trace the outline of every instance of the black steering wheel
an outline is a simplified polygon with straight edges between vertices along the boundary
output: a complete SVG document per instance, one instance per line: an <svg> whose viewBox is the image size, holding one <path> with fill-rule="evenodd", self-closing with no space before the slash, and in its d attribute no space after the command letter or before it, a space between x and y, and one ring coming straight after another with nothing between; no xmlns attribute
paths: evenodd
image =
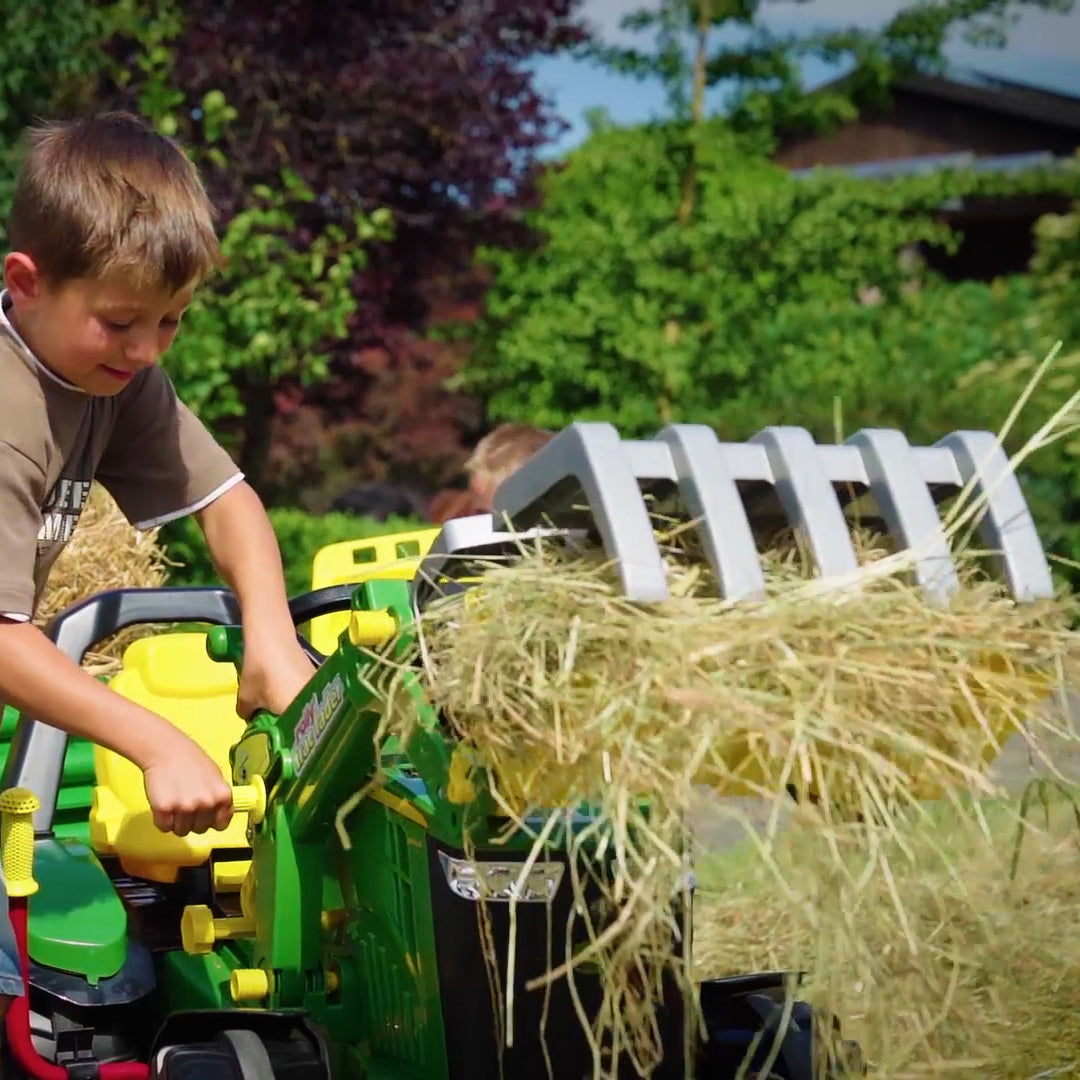
<svg viewBox="0 0 1080 1080"><path fill-rule="evenodd" d="M350 610L352 596L358 586L346 584L329 586L302 594L289 600L289 607L294 626L299 626L324 615ZM328 657L313 646L309 640L298 632L297 638L309 659L319 667Z"/></svg>
<svg viewBox="0 0 1080 1080"><path fill-rule="evenodd" d="M201 623L216 626L240 625L242 616L235 596L227 589L216 587L170 587L160 588L126 588L99 593L66 609L53 618L46 628L46 633L57 647L77 664L81 664L87 652L119 631L133 626L160 623ZM300 626L322 615L349 610L356 585L335 585L301 594L290 599L288 606L295 626ZM298 632L297 639L313 663L320 666L327 658Z"/></svg>

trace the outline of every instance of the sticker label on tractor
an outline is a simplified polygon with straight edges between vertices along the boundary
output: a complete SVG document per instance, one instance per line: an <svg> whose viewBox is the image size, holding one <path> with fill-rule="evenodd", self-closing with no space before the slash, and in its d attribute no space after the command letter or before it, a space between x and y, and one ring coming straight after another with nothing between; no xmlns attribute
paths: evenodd
<svg viewBox="0 0 1080 1080"><path fill-rule="evenodd" d="M294 766L298 773L302 771L339 712L344 701L344 684L340 675L335 675L333 679L325 686L321 694L317 692L306 703L295 729L292 751Z"/></svg>

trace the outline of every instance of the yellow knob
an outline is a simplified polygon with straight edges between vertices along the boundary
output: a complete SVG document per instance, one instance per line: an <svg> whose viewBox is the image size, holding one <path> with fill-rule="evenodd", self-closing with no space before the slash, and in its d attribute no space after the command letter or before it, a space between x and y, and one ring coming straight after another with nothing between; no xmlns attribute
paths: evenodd
<svg viewBox="0 0 1080 1080"><path fill-rule="evenodd" d="M234 969L230 976L230 995L235 1003L258 1001L265 999L270 994L270 977L266 971L259 969Z"/></svg>
<svg viewBox="0 0 1080 1080"><path fill-rule="evenodd" d="M210 953L217 941L254 936L255 930L255 919L245 916L237 917L215 918L210 908L204 905L189 905L184 908L181 920L181 930L182 946L189 955L205 955Z"/></svg>
<svg viewBox="0 0 1080 1080"><path fill-rule="evenodd" d="M189 905L184 908L181 920L181 928L182 948L190 955L204 955L211 952L217 939L214 916L210 908L204 905Z"/></svg>
<svg viewBox="0 0 1080 1080"><path fill-rule="evenodd" d="M35 795L27 789L11 788L0 793L0 861L8 895L23 897L35 894L39 887L33 877L34 833L32 817L40 804Z"/></svg>
<svg viewBox="0 0 1080 1080"><path fill-rule="evenodd" d="M262 776L257 774L252 776L250 785L233 786L233 806L236 813L248 812L251 824L258 824L265 818L266 804L266 796L265 783Z"/></svg>
<svg viewBox="0 0 1080 1080"><path fill-rule="evenodd" d="M352 611L349 624L349 639L355 647L375 647L385 644L394 637L398 629L396 620L389 610L380 611Z"/></svg>
<svg viewBox="0 0 1080 1080"><path fill-rule="evenodd" d="M348 920L348 913L346 909L342 908L323 910L320 914L320 927L325 931L331 931L340 927Z"/></svg>

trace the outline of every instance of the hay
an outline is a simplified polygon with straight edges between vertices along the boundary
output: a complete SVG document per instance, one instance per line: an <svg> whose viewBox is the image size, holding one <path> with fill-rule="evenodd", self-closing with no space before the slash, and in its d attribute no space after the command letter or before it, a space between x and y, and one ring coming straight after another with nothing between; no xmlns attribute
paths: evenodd
<svg viewBox="0 0 1080 1080"><path fill-rule="evenodd" d="M959 914L978 922L978 895L943 908L951 894L930 886L913 852L919 831L909 823L927 798L978 799L996 794L984 768L1013 733L1028 737L1050 722L1036 706L1074 670L1080 639L1070 628L1077 605L1067 594L1040 603L1016 604L1001 583L980 574L983 556L964 533L982 509L967 492L953 505L949 528L962 586L946 605L933 606L909 583L913 552L893 552L864 532L859 545L862 569L845 581L815 580L796 542L777 543L766 556L768 595L762 602L723 602L679 529L656 523L668 570L671 599L648 607L626 601L610 564L548 543L531 546L507 565L492 565L474 590L433 603L421 616L419 663L425 690L456 740L454 780L467 793L469 780L483 781L504 816L527 831L530 811L558 808L550 823L566 825L583 802L600 812L572 847L572 887L581 902L588 873L603 894L601 907L581 912L590 944L574 957L555 958L547 975L528 989L569 977L586 961L599 971L606 999L591 1029L598 1078L622 1055L647 1077L661 1056L652 1012L666 971L689 990L695 972L677 953L685 932L678 913L691 863L690 816L701 785L722 796L751 793L771 802L773 819L758 852L777 905L796 933L809 931L821 971L864 988L860 1007L870 1030L890 1030L874 991L890 984L889 958L899 956L922 980L909 999L908 1042L942 1058L932 1034L956 993L934 973L943 931ZM403 669L384 685L384 727L407 738L416 717ZM800 795L800 863L778 857L775 826L791 791ZM1070 399L1015 460L1067 430L1077 400ZM939 906L928 924L906 909L906 892ZM822 976L817 999L832 1008L851 1002ZM500 1001L508 1044L513 1039L513 1001ZM941 857L942 872L956 882L955 864ZM596 874L599 856L613 865L606 877ZM872 928L854 917L872 909ZM591 864L581 856L588 844L598 856Z"/></svg>
<svg viewBox="0 0 1080 1080"><path fill-rule="evenodd" d="M859 1040L880 1077L983 1077L995 1080L1027 1080L1032 1076L1075 1075L1080 1066L1080 990L1073 975L1080 963L1080 938L1074 914L1080 898L1080 849L1075 808L1060 798L1043 824L1040 815L1021 815L1018 803L996 802L985 808L985 833L972 807L963 812L938 806L896 823L896 836L830 836L818 830L794 830L777 838L767 861L732 860L733 881L720 858L712 866L707 891L700 892L696 957L699 976L722 976L760 965L802 968L810 973L803 995L843 1016L848 1036ZM841 840L847 873L840 872L829 841ZM902 897L904 934L889 879ZM778 877L793 893L777 896Z"/></svg>
<svg viewBox="0 0 1080 1080"><path fill-rule="evenodd" d="M165 583L169 566L163 550L157 543L157 531L139 532L125 518L108 492L98 484L94 484L73 536L56 561L35 615L35 622L43 628L54 615L101 591L126 587L159 587ZM113 636L85 658L83 667L95 675L110 674L118 668L123 649L133 640L150 632L152 628L134 627Z"/></svg>

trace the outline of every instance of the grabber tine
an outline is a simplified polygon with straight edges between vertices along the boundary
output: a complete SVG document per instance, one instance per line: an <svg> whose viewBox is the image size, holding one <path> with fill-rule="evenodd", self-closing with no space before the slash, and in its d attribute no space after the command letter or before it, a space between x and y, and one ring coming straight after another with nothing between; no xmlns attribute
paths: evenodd
<svg viewBox="0 0 1080 1080"><path fill-rule="evenodd" d="M777 495L792 525L807 541L815 565L822 578L847 574L858 569L858 562L852 541L850 527L832 482L825 470L819 448L807 430L791 426L770 426L750 438L750 443L762 446L767 456Z"/></svg>
<svg viewBox="0 0 1080 1080"><path fill-rule="evenodd" d="M862 459L869 489L891 534L906 548L916 552L914 571L917 584L923 589L928 600L940 603L958 587L958 580L937 507L909 442L901 432L889 429L863 429L850 437L845 443L858 449Z"/></svg>
<svg viewBox="0 0 1080 1080"><path fill-rule="evenodd" d="M508 518L513 529L549 525L558 529L593 525L599 533L608 556L615 562L626 597L644 603L663 600L668 596L665 571L648 512L627 449L612 424L578 422L565 429L502 483L495 495L493 511L496 526Z"/></svg>
<svg viewBox="0 0 1080 1080"><path fill-rule="evenodd" d="M934 444L950 451L956 463L962 486L971 483L974 496L983 500L985 509L979 520L979 532L1015 599L1020 602L1052 598L1054 590L1050 567L1028 506L1015 473L1004 450L993 433L985 431L957 431L946 436Z"/></svg>
<svg viewBox="0 0 1080 1080"><path fill-rule="evenodd" d="M819 577L826 578L858 572L858 560L838 488L848 485L870 493L899 550L911 551L915 581L931 602L943 602L958 586L948 531L943 527L937 500L970 484L976 497L984 500L978 527L1012 593L1020 601L1052 596L1053 588L1048 562L1018 482L993 433L956 431L929 447L912 447L901 431L864 428L842 444L817 444L807 430L793 426L769 426L745 442L720 442L712 430L700 425L669 424L650 439L623 441L610 423L573 423L501 484L494 499L494 514L448 523L432 552L436 570L455 554L506 543L525 532L575 532L599 536L609 558L616 564L625 596L643 603L668 597L665 568L644 494L677 489L686 518L697 523L705 554L715 573L720 594L727 599L757 598L766 591L762 563L741 485L772 487L790 525L805 539Z"/></svg>
<svg viewBox="0 0 1080 1080"><path fill-rule="evenodd" d="M662 429L654 438L666 445L670 454L673 470L690 519L698 522L706 555L716 576L722 596L729 600L761 598L765 593L765 580L756 544L736 480L714 431L706 426L673 424Z"/></svg>

